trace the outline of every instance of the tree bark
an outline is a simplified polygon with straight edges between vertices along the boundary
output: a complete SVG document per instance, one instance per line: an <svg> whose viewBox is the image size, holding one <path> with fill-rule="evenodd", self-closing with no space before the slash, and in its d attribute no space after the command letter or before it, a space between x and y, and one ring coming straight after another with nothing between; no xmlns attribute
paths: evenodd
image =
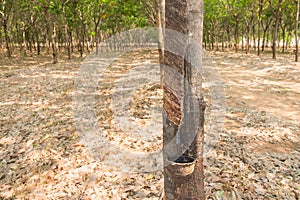
<svg viewBox="0 0 300 200"><path fill-rule="evenodd" d="M283 25L282 30L282 53L286 52L285 51L285 45L286 39L285 41L286 37L286 27L287 26Z"/></svg>
<svg viewBox="0 0 300 200"><path fill-rule="evenodd" d="M225 47L230 49L231 47L231 39L230 30L228 27L226 31L227 33L227 42L226 46L228 47Z"/></svg>
<svg viewBox="0 0 300 200"><path fill-rule="evenodd" d="M275 18L275 27L273 33L272 49L273 59L276 59L276 50L277 52L276 44L278 33L279 24L280 20L280 11L282 0L278 0L278 6L276 12L275 14L274 12ZM271 0L270 3L272 6Z"/></svg>
<svg viewBox="0 0 300 200"><path fill-rule="evenodd" d="M247 27L247 29L246 27L247 31L246 35L247 33L246 38L246 46L245 50L246 54L248 54L250 49L250 25L249 23Z"/></svg>
<svg viewBox="0 0 300 200"><path fill-rule="evenodd" d="M10 45L10 41L9 30L8 31L9 26L9 22L11 18L14 2L15 1L8 1L8 2L4 0L4 1L1 2L1 6L4 12L0 11L0 15L2 19L1 18L2 23L1 23L3 27L4 31L5 41L7 53L7 57L9 57L9 59L12 55L12 49Z"/></svg>
<svg viewBox="0 0 300 200"><path fill-rule="evenodd" d="M210 50L214 50L214 44L213 33L211 29L209 32L210 39L209 37L210 44L209 46L210 48Z"/></svg>
<svg viewBox="0 0 300 200"><path fill-rule="evenodd" d="M6 46L7 52L7 57L8 57L10 58L12 54L10 46L10 40L8 32L8 19L5 18L3 24L4 31L5 37Z"/></svg>
<svg viewBox="0 0 300 200"><path fill-rule="evenodd" d="M225 36L224 31L222 31L222 51L224 51L224 38Z"/></svg>
<svg viewBox="0 0 300 200"><path fill-rule="evenodd" d="M255 28L255 24L253 24L252 27L252 32L253 46L253 47L256 52L256 41L255 32L256 32Z"/></svg>
<svg viewBox="0 0 300 200"><path fill-rule="evenodd" d="M66 4L69 2L67 1L65 2L64 2L62 7L63 7L62 11L63 13L64 19L63 17L64 21L64 25L65 23L64 28L65 42L67 50L68 59L70 60L71 58L71 42L70 38L71 32L70 27L68 25L67 17L65 9L66 8Z"/></svg>
<svg viewBox="0 0 300 200"><path fill-rule="evenodd" d="M272 21L272 20L271 18L267 18L266 21L266 23L264 27L262 22L262 24L261 24L263 28L263 36L262 47L261 51L263 52L265 48L268 44L268 32L270 25Z"/></svg>
<svg viewBox="0 0 300 200"><path fill-rule="evenodd" d="M259 0L259 9L258 24L258 44L257 48L258 47L257 51L257 55L260 56L261 51L260 48L261 32L261 24L262 18L261 20L262 14L263 4L263 0Z"/></svg>
<svg viewBox="0 0 300 200"><path fill-rule="evenodd" d="M39 34L37 30L35 34L37 45L37 55L40 55L41 51L41 48L39 38Z"/></svg>
<svg viewBox="0 0 300 200"><path fill-rule="evenodd" d="M238 52L238 40L239 26L239 21L237 17L236 16L235 24L234 35L235 45L234 43L235 52Z"/></svg>
<svg viewBox="0 0 300 200"><path fill-rule="evenodd" d="M99 34L98 29L99 31L99 26L101 18L99 17L97 18L94 19L95 28L94 26L95 36L96 50L96 55L100 54L99 53Z"/></svg>
<svg viewBox="0 0 300 200"><path fill-rule="evenodd" d="M164 148L163 152L164 158L164 178L165 198L168 200L183 200L187 199L196 200L205 200L204 189L203 145L204 131L203 132L204 117L204 105L201 87L202 83L201 76L202 37L203 21L203 0L166 0L166 30L172 30L185 35L184 41L166 34L164 39L165 45L162 72L162 84L164 93L163 102L163 125L164 137L163 135ZM172 51L173 46L179 52L185 52L184 55L178 55Z"/></svg>
<svg viewBox="0 0 300 200"><path fill-rule="evenodd" d="M279 20L276 16L275 27L275 28L273 32L273 36L272 47L272 56L273 54L272 58L275 59L276 59L276 50L277 52L276 43L278 32Z"/></svg>
<svg viewBox="0 0 300 200"><path fill-rule="evenodd" d="M52 33L51 42L52 48L53 62L54 64L58 63L58 59L57 50L55 39L56 37L56 29L54 24L53 26Z"/></svg>
<svg viewBox="0 0 300 200"><path fill-rule="evenodd" d="M297 0L297 7L296 18L295 33L295 42L296 46L295 55L295 62L298 62L298 55L299 51L298 42L298 34L299 18L299 0Z"/></svg>
<svg viewBox="0 0 300 200"><path fill-rule="evenodd" d="M156 12L157 19L156 17L156 22L158 29L158 48L160 63L163 63L164 51L163 52L164 40L164 35L163 31L165 22L165 12L164 14L165 6L165 0L155 0Z"/></svg>

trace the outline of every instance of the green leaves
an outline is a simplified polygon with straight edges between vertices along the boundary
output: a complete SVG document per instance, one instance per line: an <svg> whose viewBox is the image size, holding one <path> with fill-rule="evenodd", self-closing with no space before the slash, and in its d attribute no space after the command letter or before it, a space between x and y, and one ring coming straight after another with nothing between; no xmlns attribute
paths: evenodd
<svg viewBox="0 0 300 200"><path fill-rule="evenodd" d="M249 32L249 29L252 29L252 36L256 36L258 33L254 30L258 30L258 23L261 23L264 29L271 29L273 23L271 23L277 17L275 13L279 13L280 22L280 26L283 26L289 33L289 34L293 35L294 25L294 21L296 18L296 6L294 0L271 1L273 0L208 0L210 1L205 1L204 6L205 11L204 13L205 17L204 24L204 32L212 37L215 37L214 41L219 39L217 37L221 38L225 35L218 35L219 33L221 34L227 31L228 36L239 35L239 38L234 38L237 40L241 40L243 36L245 39L245 32ZM259 17L260 4L262 4L261 14ZM255 43L255 37L254 40Z"/></svg>
<svg viewBox="0 0 300 200"><path fill-rule="evenodd" d="M110 1L106 0L102 0L102 12L101 19L103 19L102 25L101 26L102 30L106 30L109 29L113 31L111 32L118 32L126 30L131 28L147 26L148 24L148 20L146 16L142 13L141 5L136 1L130 0L112 0Z"/></svg>

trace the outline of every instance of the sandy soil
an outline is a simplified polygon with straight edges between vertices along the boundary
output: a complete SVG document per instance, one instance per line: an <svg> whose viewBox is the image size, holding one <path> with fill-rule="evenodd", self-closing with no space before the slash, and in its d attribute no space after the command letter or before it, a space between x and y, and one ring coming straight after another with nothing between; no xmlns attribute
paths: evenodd
<svg viewBox="0 0 300 200"><path fill-rule="evenodd" d="M272 123L273 128L279 125L286 128L293 127L296 144L289 143L290 141L283 141L275 145L269 144L268 148L264 148L264 151L282 151L285 146L286 149L285 154L300 147L296 142L299 138L299 131L300 113L300 64L293 62L293 56L288 54L280 56L277 60L272 60L268 54L261 57L255 55L251 55L228 53L227 54L214 52L211 56L214 64L217 66L226 85L226 101L228 108L232 107L236 108L243 104L243 109L248 109L254 115L254 111L264 116L253 116L253 121L248 122L252 126L261 127L261 123ZM227 114L228 118L236 118L225 125L225 129L232 130L239 129L242 125L237 120L247 121L249 117L246 112L234 112ZM269 117L269 119L263 119Z"/></svg>

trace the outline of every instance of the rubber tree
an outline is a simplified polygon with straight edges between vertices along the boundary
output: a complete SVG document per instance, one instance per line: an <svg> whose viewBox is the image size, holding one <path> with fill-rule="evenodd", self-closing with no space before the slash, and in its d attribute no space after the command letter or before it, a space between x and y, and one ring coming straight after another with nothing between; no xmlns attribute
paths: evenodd
<svg viewBox="0 0 300 200"><path fill-rule="evenodd" d="M262 18L263 4L263 0L258 0L259 2L259 7L258 11L259 9L258 16L258 44L257 55L260 56L261 52L260 48L261 34L261 30Z"/></svg>
<svg viewBox="0 0 300 200"><path fill-rule="evenodd" d="M298 35L299 19L299 0L296 1L297 9L296 14L295 29L295 43L296 47L295 54L295 62L298 62L298 55L299 51L298 42Z"/></svg>
<svg viewBox="0 0 300 200"><path fill-rule="evenodd" d="M261 23L263 34L262 42L261 51L264 52L266 46L268 46L268 33L271 26L273 20L272 16L272 12L269 7L269 6L264 10L263 11L264 13L263 14Z"/></svg>
<svg viewBox="0 0 300 200"><path fill-rule="evenodd" d="M203 143L204 133L203 129L205 104L203 100L201 87L202 83L201 77L203 17L203 0L165 0L165 20L164 43L164 55L162 69L163 105L163 146L164 168L164 179L165 199L170 200L178 199L182 200L186 199L201 200L205 200L204 189L203 147Z"/></svg>
<svg viewBox="0 0 300 200"><path fill-rule="evenodd" d="M278 0L277 4L275 6L274 3L270 0L269 1L270 5L273 11L274 21L275 22L274 26L272 42L272 58L275 59L276 59L276 50L277 52L276 45L278 43L276 43L278 35L278 31L280 23L280 18L282 14L281 12L282 0Z"/></svg>
<svg viewBox="0 0 300 200"><path fill-rule="evenodd" d="M234 0L226 0L228 9L228 12L230 16L232 21L232 25L234 30L234 46L235 52L238 52L239 40L239 32L241 24L242 16L244 16L245 12L245 8L247 4L248 1L242 0L238 1Z"/></svg>
<svg viewBox="0 0 300 200"><path fill-rule="evenodd" d="M9 27L10 22L13 9L14 3L16 1L12 0L3 0L0 5L0 11L1 21L0 21L3 27L5 38L6 47L7 53L7 57L11 57L12 53L12 51L10 45Z"/></svg>
<svg viewBox="0 0 300 200"><path fill-rule="evenodd" d="M279 31L281 36L280 40L281 46L281 52L284 53L287 48L288 38L288 34L293 32L295 29L295 20L296 8L295 10L296 5L294 0L287 0L282 3L282 14L280 18L280 20L279 27L280 27Z"/></svg>
<svg viewBox="0 0 300 200"><path fill-rule="evenodd" d="M165 0L155 0L156 18L156 22L158 29L158 44L159 60L160 63L163 63L163 59L164 55L163 48L164 44L163 31L165 23Z"/></svg>
<svg viewBox="0 0 300 200"><path fill-rule="evenodd" d="M53 62L54 64L58 63L58 50L56 45L56 41L57 31L55 21L56 21L53 14L57 11L56 10L55 2L51 1L47 1L49 2L43 4L42 0L41 2L40 0L40 5L42 5L45 18L46 22L46 26L48 34L48 40L50 41L52 49Z"/></svg>

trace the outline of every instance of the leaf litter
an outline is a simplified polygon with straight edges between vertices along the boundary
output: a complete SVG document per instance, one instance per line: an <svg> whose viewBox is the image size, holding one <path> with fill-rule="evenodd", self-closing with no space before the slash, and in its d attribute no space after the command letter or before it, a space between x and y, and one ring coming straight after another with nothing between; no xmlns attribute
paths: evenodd
<svg viewBox="0 0 300 200"><path fill-rule="evenodd" d="M160 166L161 160L156 161L158 170L152 171L141 170L135 173L121 172L105 164L105 154L114 155L109 149L99 149L98 156L83 144L75 128L72 101L73 84L81 63L81 59L65 60L57 65L48 64L46 59L41 60L39 65L29 58L20 61L1 64L0 128L0 199L159 199L163 189L163 174ZM213 61L218 68L225 82L227 109L224 127L213 150L205 155L206 199L296 199L300 198L299 97L299 86L300 74L298 65L287 61L285 57L275 61L265 58L256 58L252 55L247 55L212 52ZM157 152L162 146L162 130L147 138L124 131L118 126L117 113L112 108L114 88L122 86L120 79L147 60L151 63L157 62L158 56L156 51L134 51L126 55L107 69L96 97L96 103L98 121L103 130L102 134L113 144L129 151ZM137 89L131 94L126 115L138 127L148 126L155 120L161 121L155 114L160 112L162 93L157 83L150 83ZM133 159L133 165L147 169L144 161ZM210 112L210 97L205 87L208 108L206 112ZM122 159L117 157L113 161L122 165ZM144 80L134 80L138 85ZM147 74L147 70L140 73Z"/></svg>

